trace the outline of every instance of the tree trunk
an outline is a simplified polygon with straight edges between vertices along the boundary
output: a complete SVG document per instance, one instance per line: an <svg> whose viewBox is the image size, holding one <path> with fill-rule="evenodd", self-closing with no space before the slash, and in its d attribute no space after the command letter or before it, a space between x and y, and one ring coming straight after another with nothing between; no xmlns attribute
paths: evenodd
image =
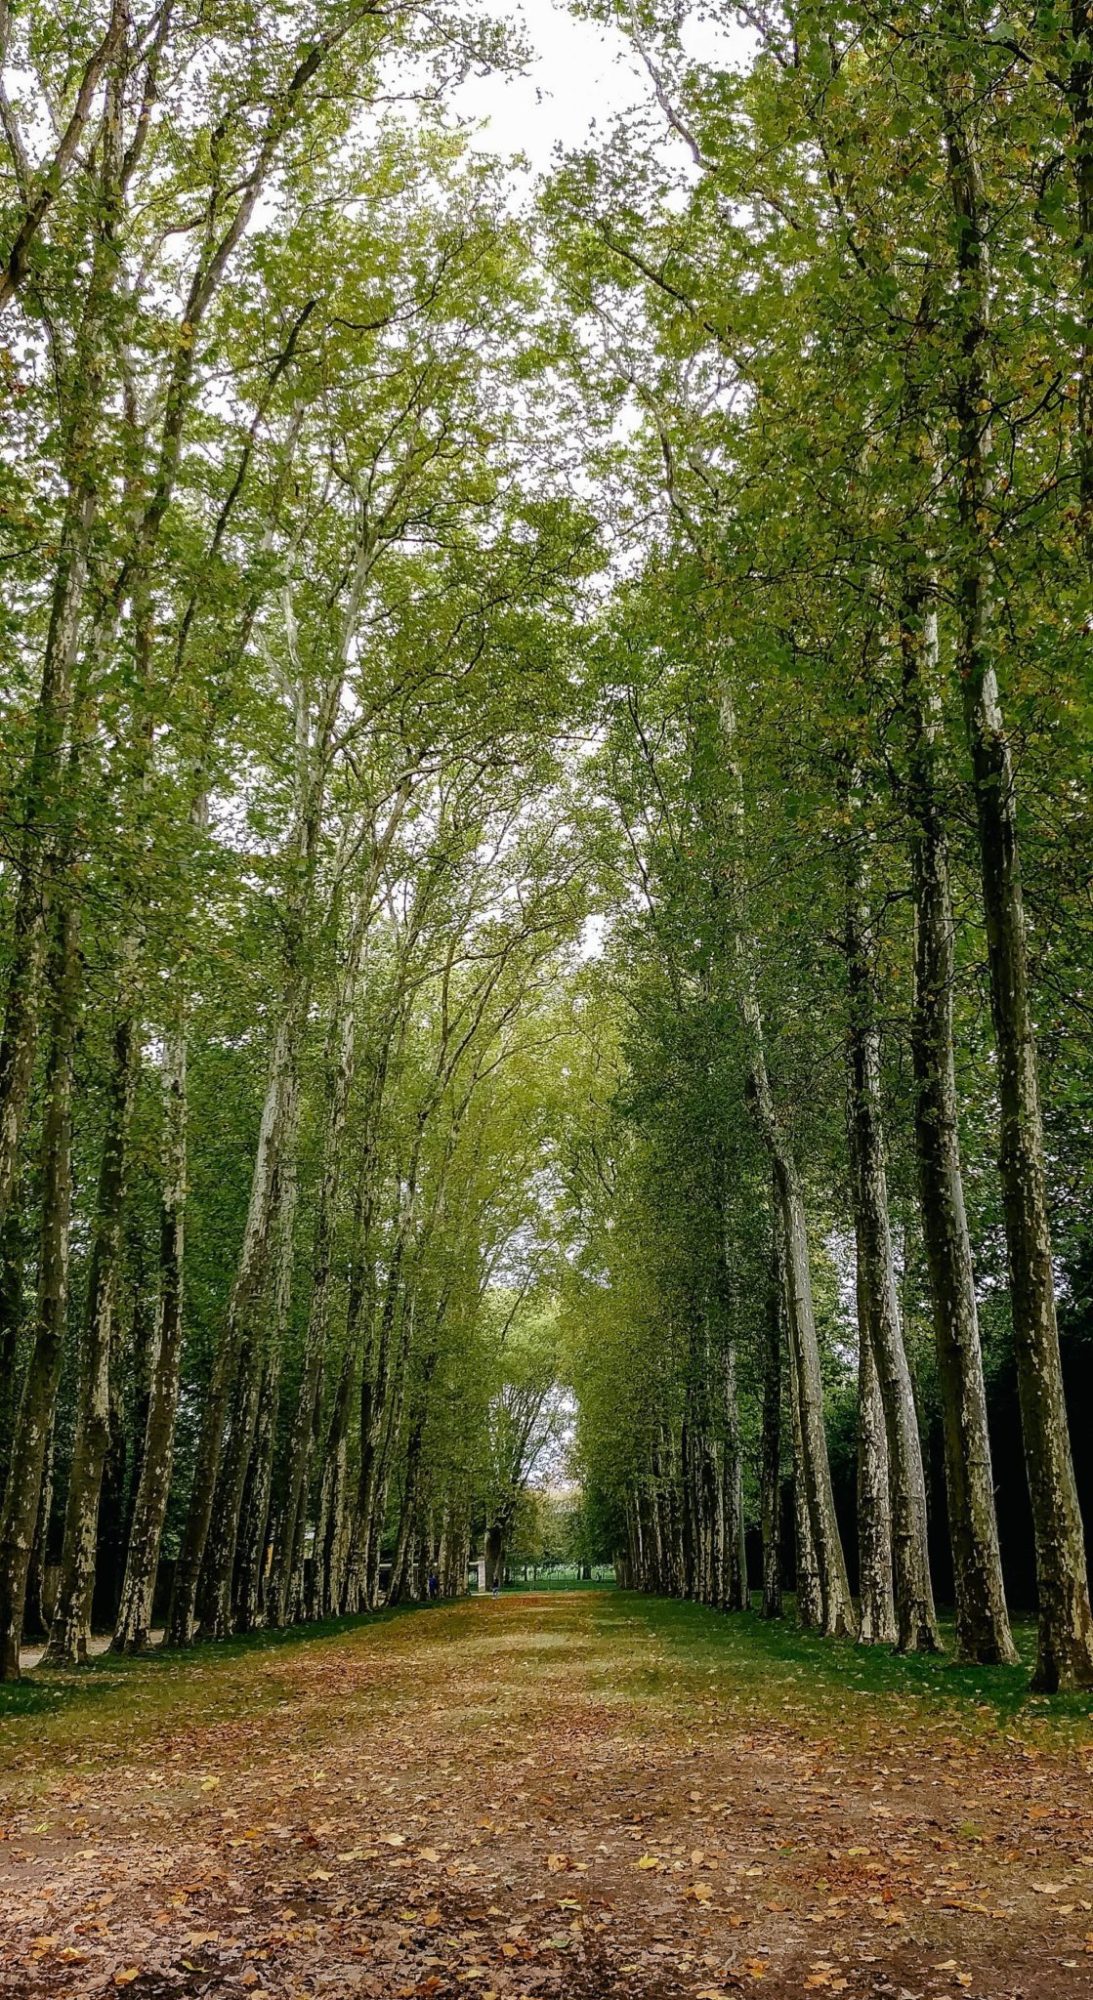
<svg viewBox="0 0 1093 2000"><path fill-rule="evenodd" d="M384 1439L390 1428L393 1381L399 1367L394 1350L403 1265L413 1209L413 1182L403 1191L382 1302L374 1368L362 1370L356 1540L359 1544L355 1559L368 1603L368 1579L374 1567L375 1546L383 1526L379 1516L379 1495L384 1465Z"/></svg>
<svg viewBox="0 0 1093 2000"><path fill-rule="evenodd" d="M11 1458L17 1408L18 1362L24 1307L23 1289L24 1278L23 1222L17 1206L12 1206L0 1231L0 1499L6 1487Z"/></svg>
<svg viewBox="0 0 1093 2000"><path fill-rule="evenodd" d="M668 1593L672 1587L668 1554L668 1543L665 1532L665 1510L662 1480L659 1471L659 1457L655 1457L647 1500L650 1522L652 1554L651 1566L647 1566L644 1587L660 1593Z"/></svg>
<svg viewBox="0 0 1093 2000"><path fill-rule="evenodd" d="M760 1465L760 1508L762 1551L762 1616L768 1620L782 1616L781 1557L781 1444L782 1356L784 1318L784 1292L778 1247L779 1231L772 1229L771 1262L764 1330Z"/></svg>
<svg viewBox="0 0 1093 2000"><path fill-rule="evenodd" d="M166 1069L166 1128L160 1217L159 1292L153 1366L143 1446L122 1590L112 1648L123 1653L140 1652L148 1644L161 1541L169 1494L182 1350L187 1148L186 1026L181 1021L168 1050Z"/></svg>
<svg viewBox="0 0 1093 2000"><path fill-rule="evenodd" d="M813 1538L811 1511L809 1507L805 1463L801 1397L794 1343L790 1340L787 1348L789 1365L790 1401L794 1475L793 1482L795 1540L795 1591L797 1620L803 1629L820 1631L823 1625L824 1610L818 1559ZM781 1233L783 1220L777 1210L774 1216L774 1227Z"/></svg>
<svg viewBox="0 0 1093 2000"><path fill-rule="evenodd" d="M312 1617L324 1617L342 1608L346 1586L345 1563L349 1550L341 1551L345 1540L345 1516L349 1502L348 1435L353 1402L356 1356L351 1344L344 1355L326 1436L314 1544L310 1605Z"/></svg>
<svg viewBox="0 0 1093 2000"><path fill-rule="evenodd" d="M487 1591L502 1587L504 1574L504 1546L502 1529L497 1523L491 1523L487 1529L485 1539L486 1583Z"/></svg>
<svg viewBox="0 0 1093 2000"><path fill-rule="evenodd" d="M312 1288L301 1378L288 1455L287 1488L273 1561L271 1622L283 1623L293 1594L293 1581L301 1562L308 1494L321 1414L322 1375L327 1342L335 1226L341 1182L343 1142L355 1064L357 994L373 888L370 884L355 913L344 975L332 1017L326 1064L326 1109L322 1173L312 1261Z"/></svg>
<svg viewBox="0 0 1093 2000"><path fill-rule="evenodd" d="M1012 1663L1017 1659L1006 1608L999 1545L972 1251L964 1201L953 1040L954 932L947 843L937 774L936 621L917 594L905 605L903 618L904 684L912 736L908 793L912 819L912 888L915 912L914 975L911 1033L915 1096L914 1118L920 1204L930 1290L942 1410L948 1515L953 1564L958 1658L972 1663Z"/></svg>
<svg viewBox="0 0 1093 2000"><path fill-rule="evenodd" d="M231 1418L220 1469L212 1529L207 1545L201 1584L201 1628L203 1637L224 1638L235 1628L233 1590L240 1523L247 1478L253 1454L264 1382L272 1369L275 1392L280 1363L280 1351L291 1300L297 1184L296 1151L298 1116L297 1090L294 1076L287 1086L289 1100L284 1119L283 1142L272 1205L276 1242L265 1324L260 1333L253 1321L240 1359Z"/></svg>
<svg viewBox="0 0 1093 2000"><path fill-rule="evenodd" d="M17 1680L31 1548L38 1512L44 1460L59 1383L67 1314L71 1193L71 1128L74 1048L80 972L74 910L66 897L58 913L50 973L51 1025L42 1144L42 1201L37 1304L31 1350L24 1379L8 1480L0 1520L0 1680Z"/></svg>
<svg viewBox="0 0 1093 2000"><path fill-rule="evenodd" d="M185 1530L174 1576L166 1639L170 1645L187 1645L193 1640L198 1592L220 1472L230 1404L242 1347L261 1298L267 1276L275 1215L278 1174L295 1087L297 1043L304 1006L304 982L299 974L290 987L274 1038L253 1171L246 1227L224 1331L217 1348L207 1394Z"/></svg>
<svg viewBox="0 0 1093 2000"><path fill-rule="evenodd" d="M774 1157L775 1184L784 1238L788 1317L795 1392L798 1406L801 1466L822 1609L822 1628L828 1636L855 1635L856 1623L834 1503L824 1421L822 1375L814 1320L804 1207L795 1166L787 1150L780 1145Z"/></svg>
<svg viewBox="0 0 1093 2000"><path fill-rule="evenodd" d="M129 1346L132 1375L132 1388L128 1411L120 1416L119 1431L124 1447L124 1469L123 1486L125 1501L120 1529L120 1553L114 1619L120 1602L126 1561L142 1473L152 1385L159 1334L158 1319L158 1287L150 1294L144 1263L142 1235L138 1227L132 1233L129 1255L137 1257L133 1276ZM169 1045L165 1057L165 1069L170 1058Z"/></svg>
<svg viewBox="0 0 1093 2000"><path fill-rule="evenodd" d="M60 1584L44 1663L50 1666L86 1664L90 1632L102 1480L110 1438L110 1364L116 1343L116 1315L129 1132L136 1082L136 1034L128 1008L115 1028L110 1092L100 1168L95 1231L78 1390L76 1429L67 1498Z"/></svg>
<svg viewBox="0 0 1093 2000"><path fill-rule="evenodd" d="M930 1576L924 1474L912 1385L902 1333L890 1226L880 1100L880 1060L861 886L856 863L848 895L845 947L849 990L847 1038L847 1117L857 1258L860 1340L867 1389L874 1363L884 1414L888 1464L892 1543L892 1578L899 1651L940 1650ZM863 1425L870 1414L862 1407Z"/></svg>
<svg viewBox="0 0 1093 2000"><path fill-rule="evenodd" d="M898 1637L894 1607L889 1463L884 1412L870 1332L870 1318L859 1269L858 1290L859 1354L857 1499L858 1523L860 1622L859 1638L863 1644L894 1644Z"/></svg>
<svg viewBox="0 0 1093 2000"><path fill-rule="evenodd" d="M792 1364L791 1381L799 1418L795 1441L810 1523L810 1543L819 1580L823 1630L830 1636L854 1634L857 1626L834 1503L824 1419L822 1377L814 1314L804 1202L796 1161L777 1117L764 1051L762 1014L744 927L744 892L738 878L735 885L734 951L740 1007L750 1046L748 1098L771 1165L774 1205L781 1233L788 1333ZM726 687L721 700L720 728L731 796L731 819L735 834L735 872L743 835L743 785L736 757L736 724L730 693Z"/></svg>
<svg viewBox="0 0 1093 2000"><path fill-rule="evenodd" d="M1073 173L1077 202L1078 238L1078 271L1081 329L1081 343L1078 361L1078 422L1075 443L1080 513L1079 528L1088 572L1093 579L1093 5L1090 0L1070 0L1070 37L1073 53L1067 80L1067 93L1073 124Z"/></svg>
<svg viewBox="0 0 1093 2000"><path fill-rule="evenodd" d="M233 1629L246 1634L260 1627L267 1552L273 1461L281 1359L281 1341L276 1341L268 1352L240 1517L239 1546L235 1576Z"/></svg>
<svg viewBox="0 0 1093 2000"><path fill-rule="evenodd" d="M743 1468L737 1387L735 1345L731 1336L722 1356L722 1382L724 1406L724 1434L722 1468L724 1526L725 1588L722 1602L726 1611L748 1610L750 1602L747 1573L743 1492Z"/></svg>
<svg viewBox="0 0 1093 2000"><path fill-rule="evenodd" d="M128 1538L126 1404L121 1379L124 1342L120 1308L115 1314L113 1350L110 1366L109 1439L101 1482L91 1615L91 1630L112 1630L119 1605Z"/></svg>
<svg viewBox="0 0 1093 2000"><path fill-rule="evenodd" d="M421 1456L425 1419L422 1413L415 1421L407 1445L402 1504L386 1600L388 1605L396 1605L406 1594L412 1594L410 1575L410 1550L412 1537L416 1529L420 1495Z"/></svg>
<svg viewBox="0 0 1093 2000"><path fill-rule="evenodd" d="M991 511L989 431L982 412L992 407L985 352L990 286L983 196L972 120L976 114L963 78L945 78L942 107L956 243L958 344L955 366L960 478L959 527L955 585L958 628L957 663L975 791L1000 1109L1000 1175L1004 1205L1018 1386L1036 1547L1039 1623L1035 1687L1045 1692L1093 1684L1093 1625L1083 1532L1069 1436L1058 1336L1042 1115L1020 868L1014 773L999 701L996 662L999 641L989 599Z"/></svg>
<svg viewBox="0 0 1093 2000"><path fill-rule="evenodd" d="M25 1597L24 1620L24 1637L45 1640L48 1636L51 1606L47 1601L47 1576L50 1565L50 1541L53 1513L54 1471L56 1448L56 1408L47 1434L35 1527L31 1542L31 1552Z"/></svg>

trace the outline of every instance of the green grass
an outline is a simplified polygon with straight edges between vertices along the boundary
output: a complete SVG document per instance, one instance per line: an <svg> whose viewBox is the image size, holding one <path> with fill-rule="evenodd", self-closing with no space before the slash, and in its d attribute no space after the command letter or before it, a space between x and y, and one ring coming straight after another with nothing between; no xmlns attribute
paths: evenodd
<svg viewBox="0 0 1093 2000"><path fill-rule="evenodd" d="M204 1642L185 1649L152 1648L136 1656L98 1655L80 1669L30 1669L17 1683L0 1684L0 1745L8 1736L5 1726L26 1717L66 1719L76 1724L116 1698L128 1717L137 1714L151 1723L165 1718L173 1708L189 1706L197 1684L211 1720L224 1711L238 1712L240 1684L246 1685L248 1699L257 1706L279 1699L278 1683L235 1674L230 1669L247 1660L268 1661L285 1652L437 1607L409 1604L387 1610L268 1630L216 1642Z"/></svg>
<svg viewBox="0 0 1093 2000"><path fill-rule="evenodd" d="M943 1624L947 1652L938 1656L900 1656L887 1647L864 1647L803 1632L796 1626L791 1599L782 1620L766 1621L755 1613L723 1614L698 1605L619 1591L604 1605L600 1620L605 1626L626 1620L643 1624L656 1642L663 1666L650 1659L640 1670L647 1678L687 1671L693 1678L714 1678L735 1700L753 1704L757 1714L812 1710L822 1724L852 1716L854 1702L905 1701L919 1714L925 1704L937 1720L1014 1730L1043 1726L1069 1740L1093 1743L1093 1695L1089 1691L1048 1697L1031 1694L1029 1680L1035 1652L1035 1626L1023 1623L1014 1630L1022 1664L1012 1667L961 1666L952 1660L953 1632Z"/></svg>

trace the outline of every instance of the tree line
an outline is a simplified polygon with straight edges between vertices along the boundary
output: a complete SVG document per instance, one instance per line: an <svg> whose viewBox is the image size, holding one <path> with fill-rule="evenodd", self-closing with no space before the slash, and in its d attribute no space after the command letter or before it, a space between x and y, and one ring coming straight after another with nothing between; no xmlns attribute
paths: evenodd
<svg viewBox="0 0 1093 2000"><path fill-rule="evenodd" d="M556 1403L543 1340L540 1164L556 1109L535 1078L585 904L557 735L570 706L569 614L596 540L543 420L532 260L495 163L470 153L445 111L466 64L507 60L501 33L465 15L337 1L193 12L164 1L145 13L111 7L0 9L3 102L4 670L0 1151L0 1675L15 1677L25 1625L46 1626L48 1664L82 1662L94 1618L123 1653L145 1647L159 1618L172 1644L419 1595L465 1589L471 1537L488 1514L499 1545Z"/></svg>
<svg viewBox="0 0 1093 2000"><path fill-rule="evenodd" d="M626 516L655 522L639 574L621 588L599 644L603 787L618 832L621 919L603 978L618 1020L600 1054L616 1078L573 1184L586 1235L581 1312L598 1328L581 1346L587 1465L618 1508L633 1579L733 1609L747 1602L743 1515L762 1527L764 1610L778 1612L782 1457L791 1455L797 1613L805 1625L911 1651L941 1646L930 1567L931 1512L947 1523L959 1657L995 1664L1014 1660L995 1505L1018 1469L993 1464L988 1405L1003 1377L1019 1409L1035 1553L1039 1688L1093 1683L1089 1578L1061 1360L1058 1302L1080 1316L1088 1257L1091 414L1090 16L1084 7L1000 11L949 1L890 13L856 5L740 9L745 60L698 59L687 10L637 9L628 32L657 104L556 176L546 206L587 394L616 419L602 462ZM856 1496L840 1522L831 1462L854 1368ZM945 1492L928 1494L922 1429L938 1412ZM644 1368L623 1363L637 1332Z"/></svg>
<svg viewBox="0 0 1093 2000"><path fill-rule="evenodd" d="M14 1676L29 1614L56 1665L84 1660L93 1622L136 1651L161 1617L171 1644L463 1588L472 1541L502 1574L530 1472L558 1450L575 1390L586 1546L640 1586L779 1615L787 1582L806 1627L912 1651L941 1646L934 1586L942 1538L962 1659L1013 1661L1005 1534L1018 1468L996 1441L1019 1411L1045 1690L1093 1682L1093 1624L1060 1319L1073 1395L1089 1313L1089 635L1093 500L1093 51L1081 8L865 7L604 10L643 81L641 103L516 203L510 176L457 128L454 90L467 65L520 64L515 38L471 13L326 0L188 15L171 3L42 9L0 7L3 643L0 850L0 1674Z"/></svg>

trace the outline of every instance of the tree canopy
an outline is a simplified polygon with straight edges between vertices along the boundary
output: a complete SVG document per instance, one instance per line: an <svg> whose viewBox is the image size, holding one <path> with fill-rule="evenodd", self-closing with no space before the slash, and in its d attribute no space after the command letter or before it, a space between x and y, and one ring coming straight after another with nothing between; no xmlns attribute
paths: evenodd
<svg viewBox="0 0 1093 2000"><path fill-rule="evenodd" d="M460 77L525 60L514 32L477 12L328 0L198 10L0 3L0 554L6 586L0 620L0 1674L17 1676L23 1632L44 1626L52 1662L81 1663L95 1622L125 1651L421 1597L462 1592L473 1547L499 1580L528 1523L528 1483L580 1477L574 1552L641 1588L764 1613L908 1651L939 1649L950 1603L960 1658L1012 1661L1011 1610L1037 1609L1039 1686L1093 1685L1093 1617L1071 1422L1091 1389L1090 673L1093 561L1093 26L1083 5L1008 13L955 0L889 15L855 5L598 9L628 40L646 95L524 189L458 118Z"/></svg>

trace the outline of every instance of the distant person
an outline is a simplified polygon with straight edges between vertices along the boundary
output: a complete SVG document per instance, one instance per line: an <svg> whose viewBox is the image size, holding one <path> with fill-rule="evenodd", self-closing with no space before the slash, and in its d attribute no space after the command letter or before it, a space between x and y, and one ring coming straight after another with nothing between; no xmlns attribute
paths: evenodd
<svg viewBox="0 0 1093 2000"><path fill-rule="evenodd" d="M429 1600L435 1601L439 1593L439 1581L436 1569L432 1567L429 1572L427 1583L427 1592Z"/></svg>

